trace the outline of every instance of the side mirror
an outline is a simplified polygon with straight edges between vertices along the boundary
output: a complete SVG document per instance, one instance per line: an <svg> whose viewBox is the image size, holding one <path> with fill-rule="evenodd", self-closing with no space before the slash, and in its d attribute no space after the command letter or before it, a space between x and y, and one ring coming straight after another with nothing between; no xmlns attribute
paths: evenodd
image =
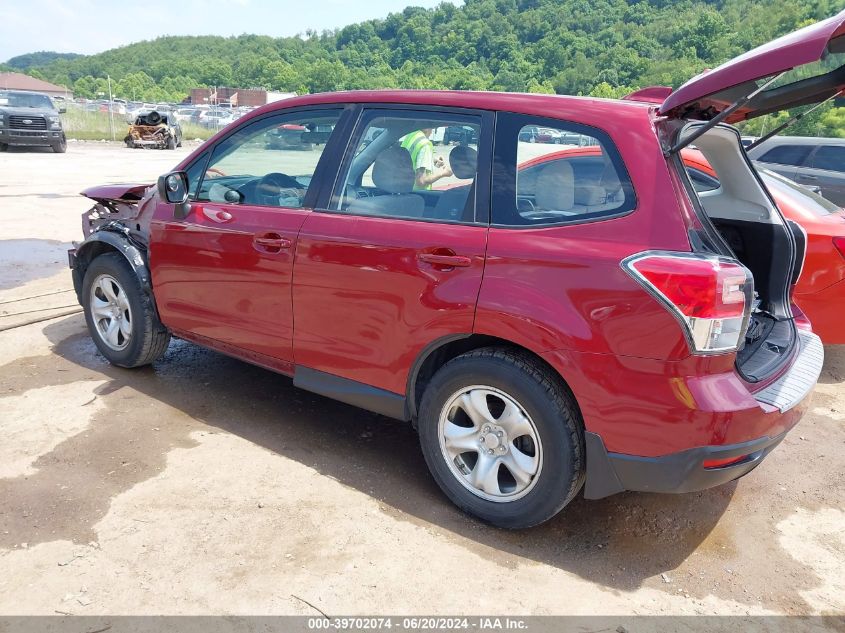
<svg viewBox="0 0 845 633"><path fill-rule="evenodd" d="M158 182L158 191L160 198L174 204L182 204L186 202L188 198L188 192L189 186L186 172L176 171L159 177Z"/></svg>
<svg viewBox="0 0 845 633"><path fill-rule="evenodd" d="M62 107L58 109L58 113L61 114L63 114L67 112L67 109L64 107Z"/></svg>

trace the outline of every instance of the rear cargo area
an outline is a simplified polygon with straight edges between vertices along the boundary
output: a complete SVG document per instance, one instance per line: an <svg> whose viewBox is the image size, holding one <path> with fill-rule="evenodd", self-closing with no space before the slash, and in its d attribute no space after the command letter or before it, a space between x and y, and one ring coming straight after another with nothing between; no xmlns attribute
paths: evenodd
<svg viewBox="0 0 845 633"><path fill-rule="evenodd" d="M737 368L748 381L757 382L773 374L790 357L797 340L790 303L791 287L796 272L793 268L797 253L803 253L803 234L795 227L786 222L747 159L736 130L727 126L716 126L698 138L695 143L717 174L718 186L701 192L687 177L689 194L705 227L706 241L720 254L735 258L750 270L754 279L754 301L744 344L737 356ZM700 124L690 124L681 134L686 134Z"/></svg>

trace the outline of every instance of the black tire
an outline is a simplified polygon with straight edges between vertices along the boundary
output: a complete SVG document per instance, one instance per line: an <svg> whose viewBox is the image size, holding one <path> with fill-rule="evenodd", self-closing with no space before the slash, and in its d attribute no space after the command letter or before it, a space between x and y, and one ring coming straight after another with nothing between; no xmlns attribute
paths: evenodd
<svg viewBox="0 0 845 633"><path fill-rule="evenodd" d="M143 290L139 280L128 261L120 253L112 252L97 256L89 265L86 271L82 286L82 303L88 329L98 349L111 364L129 368L150 364L162 356L166 352L171 337L169 332L158 319L149 296ZM125 294L129 306L130 322L130 332L127 345L122 349L114 349L105 341L96 324L92 312L92 286L103 275L108 275L117 281Z"/></svg>
<svg viewBox="0 0 845 633"><path fill-rule="evenodd" d="M0 152L5 152L7 151L9 146L8 145L7 143L0 143Z"/></svg>
<svg viewBox="0 0 845 633"><path fill-rule="evenodd" d="M463 510L495 526L514 529L530 527L552 518L576 496L584 481L585 455L583 427L577 407L564 384L556 374L530 355L505 348L484 348L463 354L445 364L434 376L426 389L421 402L418 424L422 453L435 480L450 500ZM506 502L485 499L469 489L454 472L441 446L439 435L440 413L458 391L475 385L484 385L500 390L515 400L532 422L539 438L540 467L525 495ZM496 472L501 474L500 467L496 466Z"/></svg>
<svg viewBox="0 0 845 633"><path fill-rule="evenodd" d="M134 149L135 147L135 143L133 138L131 135L127 135L124 139L124 143L126 144L127 148Z"/></svg>
<svg viewBox="0 0 845 633"><path fill-rule="evenodd" d="M175 137L171 136L167 138L166 149L171 150L175 150L176 148L176 142Z"/></svg>
<svg viewBox="0 0 845 633"><path fill-rule="evenodd" d="M66 138L63 133L59 142L51 145L52 149L54 153L66 153L67 149L67 142Z"/></svg>

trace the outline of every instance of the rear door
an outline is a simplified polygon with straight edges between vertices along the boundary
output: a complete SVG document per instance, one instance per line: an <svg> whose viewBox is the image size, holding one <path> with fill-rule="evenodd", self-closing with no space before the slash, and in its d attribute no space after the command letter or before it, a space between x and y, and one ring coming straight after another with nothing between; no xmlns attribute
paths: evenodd
<svg viewBox="0 0 845 633"><path fill-rule="evenodd" d="M299 234L294 292L296 384L327 393L312 381L325 381L335 376L404 396L409 369L424 348L439 338L471 333L484 266L488 225L490 157L492 142L492 114L457 110L398 107L365 107L340 168L334 191L306 220ZM431 129L470 126L482 141L469 146L437 145L423 138ZM454 174L439 176L450 163ZM400 415L365 403L358 403L386 413Z"/></svg>
<svg viewBox="0 0 845 633"><path fill-rule="evenodd" d="M805 166L798 169L796 180L802 184L819 187L822 196L840 206L845 206L845 145L823 144L816 149L810 157Z"/></svg>
<svg viewBox="0 0 845 633"><path fill-rule="evenodd" d="M215 145L206 164L189 170L199 182L191 184L192 200L187 218L175 218L173 206L161 202L151 227L151 269L159 311L164 323L182 335L246 356L257 363L283 369L292 361L293 316L291 302L291 281L298 232L316 200L324 147L331 156L333 144L316 146L306 142L308 131L319 125L336 126L342 115L342 109L314 109L270 115L245 123ZM266 134L285 124L303 125L303 142L300 147L285 150L269 149Z"/></svg>

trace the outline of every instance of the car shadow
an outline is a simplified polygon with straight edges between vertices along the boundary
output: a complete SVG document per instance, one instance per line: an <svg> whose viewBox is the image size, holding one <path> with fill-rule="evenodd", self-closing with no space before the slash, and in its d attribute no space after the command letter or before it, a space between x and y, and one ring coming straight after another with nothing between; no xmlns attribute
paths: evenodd
<svg viewBox="0 0 845 633"><path fill-rule="evenodd" d="M54 345L54 356L30 357L0 368L0 387L14 392L15 364L27 366L29 379L22 389L78 381L81 376L108 381L96 391L106 407L103 419L114 419L113 407L120 407L120 427L109 426L108 443L124 441L113 434L125 429L135 443L133 451L144 452L143 442L156 443L148 448L166 455L168 447L193 445L190 428L181 423L168 430L166 418L157 423L163 433L149 433L149 410L145 407L129 408L116 397L128 388L182 412L197 422L225 431L298 462L378 500L390 514L402 520L436 526L466 546L488 556L514 555L550 565L621 590L635 590L645 579L677 567L705 540L725 511L735 490L734 483L707 491L684 495L622 494L594 502L579 496L557 518L529 530L509 531L490 527L463 514L443 496L429 475L412 426L294 388L290 379L183 341L173 341L165 357L151 367L128 370L106 364L83 329L80 316L51 323L43 330ZM39 473L22 483L7 479L7 491L0 480L0 493L13 498L11 486L28 486L36 495L53 484L50 478L76 477L71 464L81 456L105 452L106 447L93 445L96 432L73 437L34 464ZM106 512L112 496L124 490L103 488L90 492L108 497L76 505L67 520L67 538L86 542L94 532L88 532ZM145 461L158 465L124 484L125 489L165 468L165 458L156 454ZM54 520L43 540L55 540L57 529ZM29 528L30 545L42 538ZM68 322L75 320L75 333L68 335Z"/></svg>

